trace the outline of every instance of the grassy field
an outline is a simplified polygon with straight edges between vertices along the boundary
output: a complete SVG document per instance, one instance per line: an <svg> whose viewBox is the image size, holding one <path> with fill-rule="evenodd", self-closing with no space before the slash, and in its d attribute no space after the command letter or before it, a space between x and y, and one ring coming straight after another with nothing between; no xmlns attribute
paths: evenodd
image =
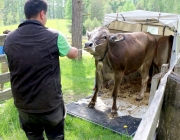
<svg viewBox="0 0 180 140"><path fill-rule="evenodd" d="M94 72L95 70L93 57L87 53L83 52L83 56L82 60L76 61L78 60L71 60L66 57L60 57L61 68L61 72L62 86L63 96L66 104L88 96L92 94L92 91L94 83ZM67 115L65 122L65 140L130 140L133 138L123 136L116 134L111 131L78 118ZM25 134L20 128L19 124L17 111L13 104L13 99L0 103L0 140L26 140ZM52 28L56 26L56 29L60 30L69 36L70 34L68 33L67 24L69 24L69 21L62 20L50 20L47 24L47 26ZM57 21L62 24L57 26ZM8 27L3 27L3 30L7 28ZM6 86L7 87L9 86L9 82Z"/></svg>
<svg viewBox="0 0 180 140"><path fill-rule="evenodd" d="M71 25L71 21L70 20L60 19L62 20L58 19L54 19L52 20L47 20L46 27L53 28L58 30L64 34L66 36L70 36L71 34L69 32L68 26ZM0 27L0 34L2 34L4 30L8 29L12 31L13 30L17 29L18 28L18 24L13 25L5 26Z"/></svg>

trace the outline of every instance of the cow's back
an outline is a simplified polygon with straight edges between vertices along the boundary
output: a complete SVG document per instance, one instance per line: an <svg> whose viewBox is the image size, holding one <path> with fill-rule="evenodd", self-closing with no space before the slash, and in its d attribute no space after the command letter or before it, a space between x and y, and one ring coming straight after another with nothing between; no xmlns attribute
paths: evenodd
<svg viewBox="0 0 180 140"><path fill-rule="evenodd" d="M156 48L156 40L151 34L143 32L137 32L133 33L129 33L121 34L118 35L123 35L125 39L123 41L115 42L109 42L110 55L110 59L113 67L114 67L119 70L122 69L127 74L128 74L135 71L144 63L146 63L146 61L150 61L152 62L155 52Z"/></svg>

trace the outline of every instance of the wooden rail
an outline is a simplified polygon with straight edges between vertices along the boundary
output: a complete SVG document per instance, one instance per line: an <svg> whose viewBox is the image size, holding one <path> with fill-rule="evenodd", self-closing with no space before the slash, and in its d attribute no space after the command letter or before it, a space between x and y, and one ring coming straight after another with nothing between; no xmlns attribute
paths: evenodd
<svg viewBox="0 0 180 140"><path fill-rule="evenodd" d="M3 46L4 45L4 41L6 36L5 34L1 35L0 36L0 46Z"/></svg>
<svg viewBox="0 0 180 140"><path fill-rule="evenodd" d="M0 101L2 101L12 98L12 93L11 88L7 88L9 89L6 89L2 91L0 91ZM8 72L0 74L0 84L5 83L10 81L10 74L11 73ZM4 41L6 36L7 35L4 34L0 35L0 46L3 46L4 45ZM0 63L5 62L7 62L6 55L0 55Z"/></svg>
<svg viewBox="0 0 180 140"><path fill-rule="evenodd" d="M9 89L6 89L2 91L0 91L0 101L3 101L11 98L12 96L11 88L7 88ZM5 83L10 81L10 74L11 73L7 72L0 75L0 84ZM4 55L0 55L0 63L5 62L7 62L6 56Z"/></svg>
<svg viewBox="0 0 180 140"><path fill-rule="evenodd" d="M165 104L164 99L165 90L169 90L167 85L166 85L168 77L173 73L174 68L180 64L180 55L179 55L176 60L169 69L167 73L161 78L160 83L157 90L155 92L154 96L151 101L147 111L146 112L139 126L133 139L134 140L154 140L156 136L156 130L158 127L158 126L162 128L166 129L167 127L168 126L162 125L164 124L160 123L165 121L160 119L160 114L164 113L164 111L167 112L165 111L167 110L162 111L161 108L162 110L162 105ZM158 131L158 135L157 135L160 139L158 140L166 140L165 135L164 135L158 136L160 135L160 131ZM171 129L167 130L166 131L166 135L168 133L167 131L171 131L169 130ZM178 140L176 139L170 139L173 140ZM158 124L158 122L160 122L159 125ZM179 126L179 122L177 125ZM180 69L176 70L177 71ZM165 132L163 133L165 134Z"/></svg>

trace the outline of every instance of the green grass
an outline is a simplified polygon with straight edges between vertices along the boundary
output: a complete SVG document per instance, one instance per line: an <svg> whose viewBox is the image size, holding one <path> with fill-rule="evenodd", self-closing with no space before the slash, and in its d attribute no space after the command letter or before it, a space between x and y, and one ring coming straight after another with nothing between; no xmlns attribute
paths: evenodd
<svg viewBox="0 0 180 140"><path fill-rule="evenodd" d="M54 20L49 19L48 21L47 19L46 27L52 28L56 29L61 32L66 36L70 36L70 35L69 31L68 26L71 25L71 21L70 20L60 19L52 19ZM0 34L2 34L4 30L8 29L12 31L13 30L17 29L19 24L14 24L16 25L2 26L0 28Z"/></svg>
<svg viewBox="0 0 180 140"><path fill-rule="evenodd" d="M75 100L73 101L80 99L80 98L88 96L92 94L92 91L94 83L94 70L95 72L94 60L91 55L84 55L82 59L83 60L77 61L79 60L73 60L69 59L66 57L60 58L61 68L62 86L63 94L65 102L65 103L69 103L70 101Z"/></svg>
<svg viewBox="0 0 180 140"><path fill-rule="evenodd" d="M110 131L111 130L103 129L102 127L95 125L91 123L78 118L72 117L68 115L67 116L65 120L65 140L128 140L132 139L124 136L121 136ZM12 100L8 100L2 105L4 106L0 106L0 119L4 121L0 121L0 139L3 140L27 140L25 134L21 128L20 129L18 118L18 114L16 109L13 104L13 100L11 99Z"/></svg>

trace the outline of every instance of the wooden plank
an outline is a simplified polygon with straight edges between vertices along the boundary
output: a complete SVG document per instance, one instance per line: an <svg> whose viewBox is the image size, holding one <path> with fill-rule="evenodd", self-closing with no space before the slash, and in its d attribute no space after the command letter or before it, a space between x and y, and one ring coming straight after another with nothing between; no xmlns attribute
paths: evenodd
<svg viewBox="0 0 180 140"><path fill-rule="evenodd" d="M152 79L150 93L148 105L150 105L154 97L156 91L160 82L160 80L162 76L162 75L163 74L159 73L155 75L154 75Z"/></svg>
<svg viewBox="0 0 180 140"><path fill-rule="evenodd" d="M7 62L6 55L5 54L1 54L0 57L0 62Z"/></svg>
<svg viewBox="0 0 180 140"><path fill-rule="evenodd" d="M152 80L151 84L152 82L151 86L149 100L149 104L148 102L149 106L151 102L154 97L154 95L157 89L160 82L160 80L165 74L168 70L169 64L163 64L161 67L161 73L159 73L153 76Z"/></svg>
<svg viewBox="0 0 180 140"><path fill-rule="evenodd" d="M162 77L165 75L168 70L169 66L169 64L163 64L161 67L161 71Z"/></svg>
<svg viewBox="0 0 180 140"><path fill-rule="evenodd" d="M160 113L159 127L158 125L156 140L179 140L180 136L179 130L180 114L180 75L176 74L177 73L172 72L168 77L167 83L164 95L165 96L164 101L162 108L161 115Z"/></svg>
<svg viewBox="0 0 180 140"><path fill-rule="evenodd" d="M10 80L10 73L8 72L6 73L4 73L0 75L0 84L3 83L11 81Z"/></svg>
<svg viewBox="0 0 180 140"><path fill-rule="evenodd" d="M4 45L5 37L8 35L2 34L4 35L0 35L0 46L3 46Z"/></svg>
<svg viewBox="0 0 180 140"><path fill-rule="evenodd" d="M155 93L154 97L151 104L150 105L143 118L139 126L133 139L134 140L152 140L154 137L156 129L158 122L163 101L165 88L167 80L167 78L171 73L174 67L177 63L177 62L180 57L180 55L178 55L177 58L171 66L167 73L166 73L162 79L161 78L160 84L158 88Z"/></svg>
<svg viewBox="0 0 180 140"><path fill-rule="evenodd" d="M2 101L7 100L12 98L12 93L11 89L7 89L0 92L0 101Z"/></svg>
<svg viewBox="0 0 180 140"><path fill-rule="evenodd" d="M180 75L180 65L179 64L174 67L174 72Z"/></svg>

